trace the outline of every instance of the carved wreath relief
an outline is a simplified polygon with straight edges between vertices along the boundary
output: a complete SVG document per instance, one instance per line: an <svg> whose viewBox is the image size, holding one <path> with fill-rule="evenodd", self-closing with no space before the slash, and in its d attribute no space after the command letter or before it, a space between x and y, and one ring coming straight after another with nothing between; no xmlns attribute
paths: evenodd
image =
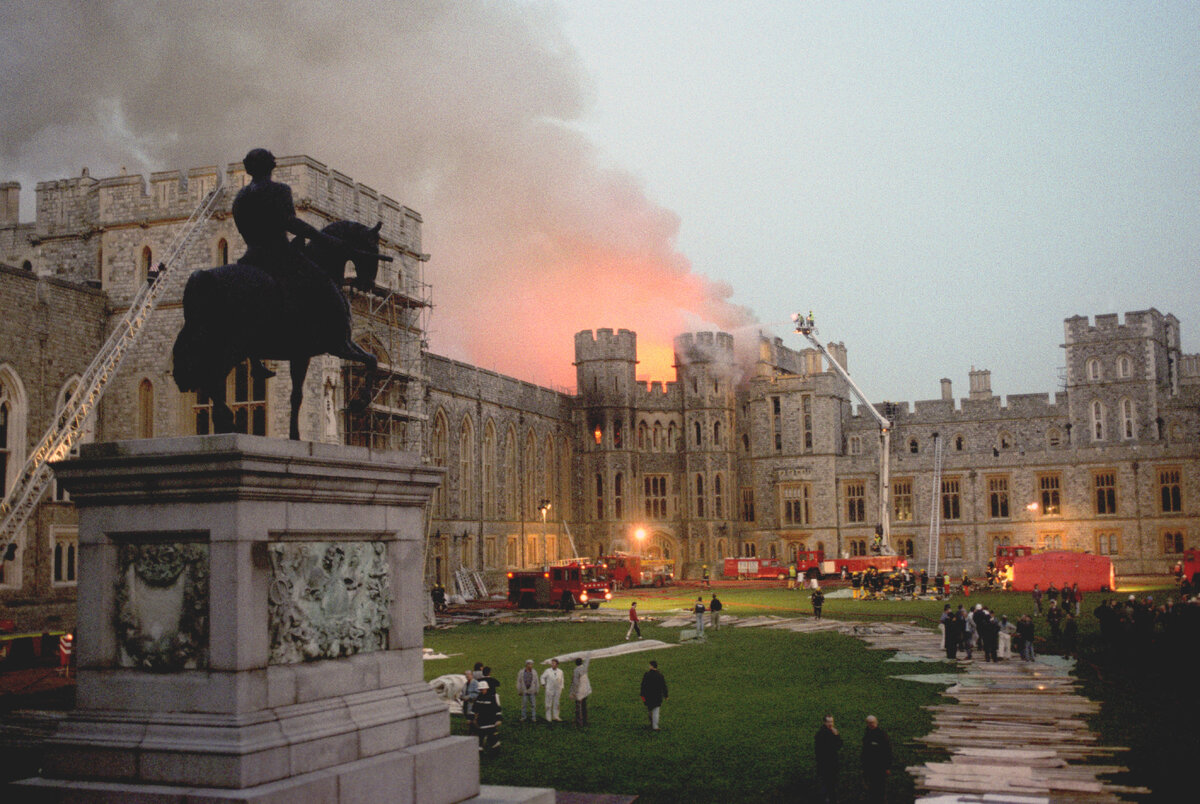
<svg viewBox="0 0 1200 804"><path fill-rule="evenodd" d="M122 544L118 552L118 574L116 586L116 626L120 665L158 672L172 672L207 667L208 649L209 554L206 543L155 543L150 544Z"/></svg>
<svg viewBox="0 0 1200 804"><path fill-rule="evenodd" d="M272 578L269 589L270 664L284 664L339 657L387 649L391 599L386 544L379 542L298 543L286 542L269 545Z"/></svg>

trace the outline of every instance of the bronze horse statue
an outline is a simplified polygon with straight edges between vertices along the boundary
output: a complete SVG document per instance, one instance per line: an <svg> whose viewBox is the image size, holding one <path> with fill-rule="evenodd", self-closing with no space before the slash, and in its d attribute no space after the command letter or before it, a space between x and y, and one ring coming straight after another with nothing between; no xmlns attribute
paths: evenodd
<svg viewBox="0 0 1200 804"><path fill-rule="evenodd" d="M332 282L342 303L340 311L321 300L333 291L314 287L313 279L323 282L321 276L305 278L302 273L279 275L249 264L237 263L196 271L188 279L183 296L184 324L173 346L173 376L180 391L197 391L211 399L213 432L234 432L234 415L226 403L226 377L234 367L249 358L255 372L266 372L259 361L268 359L289 361L291 382L290 439L299 440L299 413L309 361L316 355L329 354L366 365L367 382L354 406L364 407L369 402L378 360L350 340L350 306L342 290L347 260L356 269L353 285L363 291L373 289L379 262L393 259L378 253L380 223L372 228L346 219L330 224L321 231L330 238L309 240L302 250L304 257Z"/></svg>

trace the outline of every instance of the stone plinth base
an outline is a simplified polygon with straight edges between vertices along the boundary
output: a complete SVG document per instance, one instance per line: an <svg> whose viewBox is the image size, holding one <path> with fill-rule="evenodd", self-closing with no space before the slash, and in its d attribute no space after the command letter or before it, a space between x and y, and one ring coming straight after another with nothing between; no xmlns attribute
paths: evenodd
<svg viewBox="0 0 1200 804"><path fill-rule="evenodd" d="M440 470L424 467L414 455L232 435L84 445L80 458L55 465L60 483L69 490L80 514L78 665L77 704L46 744L43 778L26 780L11 788L23 800L54 802L276 802L280 804L387 802L450 804L472 798L480 791L476 740L451 736L447 710L423 679L423 508L440 479Z"/></svg>

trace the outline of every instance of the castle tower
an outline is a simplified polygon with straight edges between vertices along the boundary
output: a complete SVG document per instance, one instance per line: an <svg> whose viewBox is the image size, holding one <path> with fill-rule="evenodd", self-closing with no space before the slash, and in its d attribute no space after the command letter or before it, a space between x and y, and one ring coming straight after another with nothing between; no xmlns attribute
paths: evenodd
<svg viewBox="0 0 1200 804"><path fill-rule="evenodd" d="M1162 409L1167 400L1178 393L1178 369L1180 360L1179 323L1175 316L1151 310L1127 312L1123 325L1116 314L1097 315L1093 325L1086 316L1071 317L1064 322L1067 386L1072 444L1079 446L1102 446L1163 438Z"/></svg>
<svg viewBox="0 0 1200 804"><path fill-rule="evenodd" d="M716 540L732 533L734 490L737 480L735 460L736 412L735 385L738 379L735 365L733 337L727 333L702 332L682 335L674 340L676 365L683 409L684 429L680 504L688 561L711 564L715 556Z"/></svg>
<svg viewBox="0 0 1200 804"><path fill-rule="evenodd" d="M637 509L634 442L636 414L636 335L633 331L602 328L595 331L580 331L575 337L577 393L573 424L579 436L579 463L582 481L581 507L585 545L609 544L626 538L629 523Z"/></svg>

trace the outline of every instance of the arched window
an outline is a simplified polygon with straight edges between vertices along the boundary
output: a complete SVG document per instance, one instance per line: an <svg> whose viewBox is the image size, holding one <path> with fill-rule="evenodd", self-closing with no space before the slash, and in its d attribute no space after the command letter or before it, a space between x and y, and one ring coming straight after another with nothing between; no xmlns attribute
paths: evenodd
<svg viewBox="0 0 1200 804"><path fill-rule="evenodd" d="M496 506L497 497L496 478L496 435L494 423L489 417L485 425L482 455L482 485L483 515L485 519L495 519L497 515Z"/></svg>
<svg viewBox="0 0 1200 804"><path fill-rule="evenodd" d="M551 435L547 434L544 439L542 468L543 480L542 497L553 504L555 497L555 475L557 467L554 443Z"/></svg>
<svg viewBox="0 0 1200 804"><path fill-rule="evenodd" d="M674 451L676 442L676 425L673 421L668 424L666 440L666 451Z"/></svg>
<svg viewBox="0 0 1200 804"><path fill-rule="evenodd" d="M217 241L215 258L217 265L225 265L229 263L229 248L227 240L225 238L221 238Z"/></svg>
<svg viewBox="0 0 1200 804"><path fill-rule="evenodd" d="M1118 376L1123 379L1131 376L1131 361L1128 356L1122 355L1118 360Z"/></svg>
<svg viewBox="0 0 1200 804"><path fill-rule="evenodd" d="M1051 448L1057 448L1061 446L1062 442L1062 435L1060 430L1056 427L1052 427L1047 432L1047 445Z"/></svg>
<svg viewBox="0 0 1200 804"><path fill-rule="evenodd" d="M1100 362L1097 358L1092 358L1087 361L1086 366L1087 377L1089 381L1099 381L1101 378L1101 369Z"/></svg>
<svg viewBox="0 0 1200 804"><path fill-rule="evenodd" d="M915 454L919 454L919 443L915 438L909 440L908 444L910 453Z"/></svg>
<svg viewBox="0 0 1200 804"><path fill-rule="evenodd" d="M713 510L715 518L720 519L724 517L723 492L722 475L719 473L714 476L713 491Z"/></svg>
<svg viewBox="0 0 1200 804"><path fill-rule="evenodd" d="M139 384L138 395L138 438L148 439L154 437L154 390L153 385L149 379L144 378Z"/></svg>
<svg viewBox="0 0 1200 804"><path fill-rule="evenodd" d="M430 442L430 458L434 466L446 467L448 462L448 426L444 412L440 408L435 415ZM448 509L448 496L443 482L434 493L434 509L438 517L446 518Z"/></svg>
<svg viewBox="0 0 1200 804"><path fill-rule="evenodd" d="M522 516L527 521L533 519L538 509L538 502L537 485L538 475L537 471L538 459L536 452L536 441L534 431L530 428L526 434L523 459L524 463L523 479L524 487L524 509Z"/></svg>
<svg viewBox="0 0 1200 804"><path fill-rule="evenodd" d="M705 509L705 489L704 476L699 473L695 475L695 515L699 518L705 518L706 514Z"/></svg>
<svg viewBox="0 0 1200 804"><path fill-rule="evenodd" d="M1093 441L1101 441L1105 439L1105 412L1103 404L1098 400L1094 400L1091 407L1091 420Z"/></svg>
<svg viewBox="0 0 1200 804"><path fill-rule="evenodd" d="M506 432L503 453L504 469L500 480L502 484L504 509L501 515L510 520L515 520L518 515L517 507L518 472L518 460L515 429L510 425Z"/></svg>
<svg viewBox="0 0 1200 804"><path fill-rule="evenodd" d="M768 557L771 559L777 559L777 547L775 542L771 542L768 547Z"/></svg>
<svg viewBox="0 0 1200 804"><path fill-rule="evenodd" d="M702 435L701 424L698 420L694 423L695 437L695 447L700 448L702 444Z"/></svg>
<svg viewBox="0 0 1200 804"><path fill-rule="evenodd" d="M623 473L617 472L614 477L613 492L614 490L614 517L619 520L623 518Z"/></svg>
<svg viewBox="0 0 1200 804"><path fill-rule="evenodd" d="M464 518L473 518L475 514L474 471L475 462L474 447L474 433L473 424L470 416L464 416L461 427L458 448L459 456L459 517Z"/></svg>
<svg viewBox="0 0 1200 804"><path fill-rule="evenodd" d="M965 438L961 435L957 435L954 440L955 450L960 452L965 449Z"/></svg>
<svg viewBox="0 0 1200 804"><path fill-rule="evenodd" d="M597 520L604 520L604 479L602 473L598 472L595 475L595 512Z"/></svg>
<svg viewBox="0 0 1200 804"><path fill-rule="evenodd" d="M647 449L648 445L647 433L648 429L645 422L639 422L637 434L637 445L639 450L643 450Z"/></svg>
<svg viewBox="0 0 1200 804"><path fill-rule="evenodd" d="M721 425L720 421L715 421L713 427L713 443L714 447L721 447Z"/></svg>
<svg viewBox="0 0 1200 804"><path fill-rule="evenodd" d="M724 539L718 539L716 548L717 550L717 558L725 557L727 553L726 544Z"/></svg>
<svg viewBox="0 0 1200 804"><path fill-rule="evenodd" d="M80 445L87 443L91 443L95 440L96 420L95 412L92 412L85 421L81 429L77 440L70 452L71 457L78 456ZM77 390L80 378L76 376L68 380L60 390L55 405L56 414L62 412L67 406L72 396ZM53 496L56 501L63 502L70 502L69 494L55 481L53 485Z"/></svg>
<svg viewBox="0 0 1200 804"><path fill-rule="evenodd" d="M998 436L997 442L998 448L1004 450L1011 449L1013 442L1011 434L1006 431L1001 431Z"/></svg>
<svg viewBox="0 0 1200 804"><path fill-rule="evenodd" d="M659 451L662 447L662 427L660 422L656 421L653 426L652 443L654 451Z"/></svg>
<svg viewBox="0 0 1200 804"><path fill-rule="evenodd" d="M1122 422L1122 439L1132 439L1136 437L1136 431L1133 402L1129 399L1125 398L1120 401L1120 410Z"/></svg>
<svg viewBox="0 0 1200 804"><path fill-rule="evenodd" d="M140 281L144 282L148 279L150 270L153 263L153 257L151 248L147 245L142 248L138 263L138 268Z"/></svg>
<svg viewBox="0 0 1200 804"><path fill-rule="evenodd" d="M565 520L573 519L571 507L572 496L571 492L572 488L571 471L572 458L570 444L566 438L560 438L559 449L557 454L559 465L558 502L559 518Z"/></svg>

